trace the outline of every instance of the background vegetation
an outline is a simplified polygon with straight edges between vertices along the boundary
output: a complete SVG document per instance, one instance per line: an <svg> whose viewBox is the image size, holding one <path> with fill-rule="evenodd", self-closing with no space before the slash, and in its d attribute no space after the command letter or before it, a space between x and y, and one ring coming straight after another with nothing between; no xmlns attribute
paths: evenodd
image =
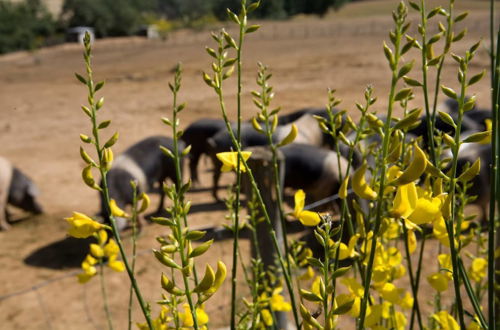
<svg viewBox="0 0 500 330"><path fill-rule="evenodd" d="M50 44L63 42L65 30L69 27L78 26L92 26L95 30L97 37L126 36L135 34L143 24L158 24L160 30L169 30L174 28L187 27L199 28L208 24L227 19L225 8L237 9L239 5L239 0L65 0L60 17L52 17L41 0L25 0L15 3L5 0L0 0L0 54L18 50L33 49ZM284 19L299 14L325 15L330 8L336 9L350 0L277 0L275 1L264 1L259 9L253 14L254 18Z"/></svg>

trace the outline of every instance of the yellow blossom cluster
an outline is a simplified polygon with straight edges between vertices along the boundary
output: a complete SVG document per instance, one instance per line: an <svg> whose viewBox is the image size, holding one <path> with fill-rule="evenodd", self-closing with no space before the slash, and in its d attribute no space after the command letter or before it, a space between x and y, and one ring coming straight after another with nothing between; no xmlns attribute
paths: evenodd
<svg viewBox="0 0 500 330"><path fill-rule="evenodd" d="M98 243L90 244L90 252L86 257L82 263L81 266L83 273L78 274L78 280L81 284L88 282L91 278L97 274L96 264L104 264L105 259L107 259L107 266L117 272L123 272L125 269L124 263L118 260L119 248L115 241L112 239L108 240L108 236L106 230L102 229L93 235L96 237Z"/></svg>

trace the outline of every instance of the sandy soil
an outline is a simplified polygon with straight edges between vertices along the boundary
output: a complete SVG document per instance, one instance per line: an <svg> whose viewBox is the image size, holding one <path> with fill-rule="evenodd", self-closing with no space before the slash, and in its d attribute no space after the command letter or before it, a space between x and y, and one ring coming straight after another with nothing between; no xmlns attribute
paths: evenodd
<svg viewBox="0 0 500 330"><path fill-rule="evenodd" d="M84 286L78 285L73 275L86 251L85 242L67 239L64 218L75 209L93 215L99 210L97 193L85 187L79 178L83 163L78 155L79 133L89 134L90 124L78 106L86 102L86 89L74 79L73 72L84 72L81 45L67 44L31 53L21 52L0 57L0 153L34 179L42 193L40 199L46 210L44 215L30 216L14 210L16 222L9 232L0 232L0 320L1 329L99 329L105 326L98 283L97 279ZM275 104L287 112L303 107L322 107L327 101L326 88L337 88L337 95L344 100L341 106L357 117L354 102L363 100L363 91L366 85L372 84L379 99L375 108L382 113L385 109L390 75L382 50L382 41L386 39L391 20L387 11L395 1L372 1L367 8L356 3L337 14L324 19L300 18L287 22L265 22L261 30L247 40L244 61L244 118L250 118L256 111L249 96L255 85L257 61L267 64L273 73L272 83L276 92ZM106 101L100 118L114 121L106 134L120 131L120 138L115 148L117 153L144 137L156 134L171 134L159 118L170 115L171 96L167 85L173 78L173 70L177 62L182 62L184 70L181 99L189 104L180 117L183 127L199 117L219 117L219 110L215 94L202 82L201 73L210 69L210 59L203 47L214 44L207 31L195 32L181 31L172 35L166 42L145 40L140 38L123 38L96 41L93 61L96 78L108 81L101 93ZM152 303L161 297L159 280L162 269L147 250L155 245L154 237L166 233L165 229L151 224L143 232L139 241L140 257L138 263L139 282L146 299ZM224 212L219 205L215 205L207 191L202 189L188 194L194 205L189 224L195 227L224 223ZM110 274L107 278L111 306L117 329L125 328L128 287L126 274ZM453 49L460 55L478 38L488 36L487 11L474 7L468 22L470 34ZM208 308L214 326L228 325L229 286L225 286ZM231 266L230 243L222 242L214 245L209 256L201 258L203 262L220 258ZM489 107L488 78L472 87L481 107ZM473 73L487 68L489 62L486 50L482 46L472 67ZM456 87L456 65L451 62L444 74L446 85ZM209 163L202 162L202 185L207 189L210 185ZM226 89L230 114L234 116L234 87ZM134 311L135 321L143 319L136 305ZM421 105L421 96L416 92L415 106ZM11 297L3 296L22 291L27 292ZM405 57L405 61L418 56L414 53ZM461 6L473 5L474 1L465 1ZM231 182L231 176L225 176L225 182Z"/></svg>

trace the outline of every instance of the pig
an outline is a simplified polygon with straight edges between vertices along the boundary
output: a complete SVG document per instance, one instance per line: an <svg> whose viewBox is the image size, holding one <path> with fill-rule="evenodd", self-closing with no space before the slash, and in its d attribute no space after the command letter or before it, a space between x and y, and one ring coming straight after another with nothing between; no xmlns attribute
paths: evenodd
<svg viewBox="0 0 500 330"><path fill-rule="evenodd" d="M281 114L278 118L278 125L285 125L291 123L295 121L301 117L307 114L320 116L326 119L328 118L328 116L326 108L304 108L282 115ZM337 109L332 112L337 113Z"/></svg>
<svg viewBox="0 0 500 330"><path fill-rule="evenodd" d="M123 208L133 203L133 190L130 183L133 179L137 182L138 192L152 192L159 189L160 195L160 203L157 210L157 213L161 212L164 206L164 198L165 194L162 188L163 182L169 177L172 182L177 182L176 178L175 161L161 151L160 146L167 148L173 152L173 141L171 138L162 136L151 136L131 146L115 159L113 166L107 174L106 179L110 198L115 200L118 207ZM101 193L101 214L105 222L109 222L109 211ZM124 229L126 225L125 219L117 219L119 229ZM179 152L183 150L185 145L183 141L179 141ZM181 158L181 175L182 175L183 162Z"/></svg>
<svg viewBox="0 0 500 330"><path fill-rule="evenodd" d="M9 218L7 210L7 205L11 205L35 214L41 214L44 210L37 200L38 193L38 189L31 179L10 163L7 159L0 157L0 229L5 230L9 229Z"/></svg>
<svg viewBox="0 0 500 330"><path fill-rule="evenodd" d="M272 137L274 143L281 141L289 134L292 124L296 125L298 129L298 134L295 140L298 143L306 144L319 147L328 144L327 140L327 134L323 133L319 127L317 121L310 114L306 114L295 121L286 125L278 125ZM216 200L219 200L217 196L218 184L220 176L220 163L216 157L216 153L229 151L234 149L228 130L221 130L208 141L211 149L210 156L214 165L213 180L212 194ZM250 123L245 122L241 124L241 149L253 146L263 146L268 145L268 139L265 134L257 132Z"/></svg>
<svg viewBox="0 0 500 330"><path fill-rule="evenodd" d="M203 118L205 119L200 119L190 124L184 131L182 138L186 145L191 145L191 150L189 154L189 164L191 180L192 180L194 184L199 184L199 180L197 168L200 157L204 154L208 154L210 148L208 144L208 139L212 137L221 130L225 129L225 122L221 119L215 119Z"/></svg>
<svg viewBox="0 0 500 330"><path fill-rule="evenodd" d="M339 176L339 164L341 172L345 173L348 164L346 159L341 156L340 160L335 152L306 144L293 143L280 148L284 157L285 165L284 186L295 189L303 189L309 201L317 201L337 193L340 187Z"/></svg>

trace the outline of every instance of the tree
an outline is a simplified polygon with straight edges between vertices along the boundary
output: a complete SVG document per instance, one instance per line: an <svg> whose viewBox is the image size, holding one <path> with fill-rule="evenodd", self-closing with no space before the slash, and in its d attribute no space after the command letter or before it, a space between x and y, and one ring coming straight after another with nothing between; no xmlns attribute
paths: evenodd
<svg viewBox="0 0 500 330"><path fill-rule="evenodd" d="M30 0L18 3L13 3L0 0L0 53L4 53L24 49L33 49L42 46L45 39L54 33L55 29L55 23L45 7L40 0Z"/></svg>
<svg viewBox="0 0 500 330"><path fill-rule="evenodd" d="M66 0L63 7L63 17L67 17L66 26L90 26L94 28L97 36L101 37L110 36L119 36L130 35L134 33L142 22L142 14L146 11L153 9L154 1L126 0Z"/></svg>

